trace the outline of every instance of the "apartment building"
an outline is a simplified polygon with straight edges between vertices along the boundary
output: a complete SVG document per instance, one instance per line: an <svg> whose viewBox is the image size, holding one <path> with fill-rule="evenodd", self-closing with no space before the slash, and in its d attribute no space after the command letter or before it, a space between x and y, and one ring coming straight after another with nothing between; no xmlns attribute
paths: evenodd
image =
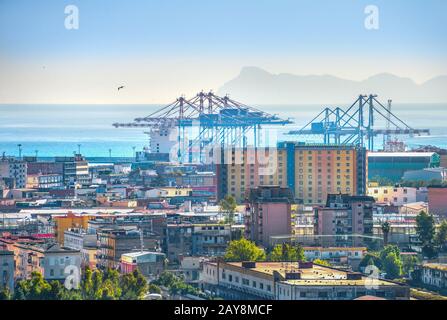
<svg viewBox="0 0 447 320"><path fill-rule="evenodd" d="M205 262L200 277L202 288L212 291L224 299L260 300L351 300L362 296L369 295L392 300L408 300L410 295L409 286L381 279L375 279L372 283L370 278L358 273L317 265L310 262L299 263L293 262L218 262Z"/></svg>
<svg viewBox="0 0 447 320"><path fill-rule="evenodd" d="M135 252L143 250L156 251L159 249L159 240L155 235L147 232L138 230L134 227L114 227L110 228L103 228L99 230L97 235L98 239L98 246L97 263L100 268L118 268L120 264L120 260L123 254L131 252Z"/></svg>
<svg viewBox="0 0 447 320"><path fill-rule="evenodd" d="M17 159L3 156L0 160L0 179L4 178L5 179L10 179L11 183L8 188L18 188L18 189L26 187L27 180L27 162Z"/></svg>
<svg viewBox="0 0 447 320"><path fill-rule="evenodd" d="M424 285L431 287L435 287L441 289L447 289L447 264L435 263L426 263L421 266L421 280Z"/></svg>
<svg viewBox="0 0 447 320"><path fill-rule="evenodd" d="M243 202L246 198L248 189L255 188L261 185L278 185L282 187L289 187L297 198L305 204L323 204L330 193L344 193L352 195L362 195L366 193L367 177L367 162L366 149L354 146L344 145L334 145L312 144L289 142L281 142L274 148L266 148L224 149L222 157L223 161L217 165L218 187L218 199L222 198L228 194L234 196L238 202Z"/></svg>
<svg viewBox="0 0 447 320"><path fill-rule="evenodd" d="M224 254L228 244L231 240L232 234L231 226L228 224L198 224L193 226L192 235L192 255L209 256L220 256Z"/></svg>
<svg viewBox="0 0 447 320"><path fill-rule="evenodd" d="M251 189L248 198L249 203L247 206L245 217L245 229L247 238L265 247L270 247L271 236L288 235L292 234L291 213L291 206L294 202L294 198L290 189L277 186L260 186L255 189Z"/></svg>
<svg viewBox="0 0 447 320"><path fill-rule="evenodd" d="M403 187L385 186L380 187L367 187L367 195L373 197L377 203L388 203L397 206L401 206L409 203L413 203L417 201L417 188Z"/></svg>
<svg viewBox="0 0 447 320"><path fill-rule="evenodd" d="M74 184L87 185L91 183L91 178L89 172L88 163L86 159L81 154L77 154L72 157L56 157L55 162L59 163L63 163L63 173L64 181L65 185L72 185Z"/></svg>

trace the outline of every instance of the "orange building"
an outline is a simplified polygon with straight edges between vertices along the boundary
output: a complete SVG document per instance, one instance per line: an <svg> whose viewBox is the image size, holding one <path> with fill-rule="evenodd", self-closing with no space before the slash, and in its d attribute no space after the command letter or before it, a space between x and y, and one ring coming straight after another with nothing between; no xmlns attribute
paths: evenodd
<svg viewBox="0 0 447 320"><path fill-rule="evenodd" d="M89 219L95 218L93 216L85 215L76 215L70 212L64 216L54 216L55 224L55 234L57 242L62 246L64 242L64 232L68 229L74 228L78 228L87 229Z"/></svg>
<svg viewBox="0 0 447 320"><path fill-rule="evenodd" d="M354 146L318 144L310 144L290 142L278 143L278 148L255 148L225 149L223 156L224 162L217 165L218 187L218 195L220 200L227 195L231 195L239 202L243 202L247 195L247 190L256 188L261 185L276 185L290 188L294 194L295 198L302 200L305 205L320 205L326 202L327 195L341 193L351 195L362 195L366 194L367 178L367 158L366 149Z"/></svg>

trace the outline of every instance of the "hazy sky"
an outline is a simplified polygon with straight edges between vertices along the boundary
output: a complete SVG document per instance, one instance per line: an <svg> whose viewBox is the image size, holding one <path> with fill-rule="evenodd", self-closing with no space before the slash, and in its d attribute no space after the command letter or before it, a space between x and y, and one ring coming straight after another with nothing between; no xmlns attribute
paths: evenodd
<svg viewBox="0 0 447 320"><path fill-rule="evenodd" d="M318 74L329 74L350 79L360 80L381 72L388 72L411 78L420 83L438 75L447 74L447 1L443 0L355 0L147 0L38 0L0 0L0 103L168 103L181 94L189 95L201 90L217 89L225 82L235 77L243 66L258 66L273 73ZM367 5L376 5L379 9L379 30L367 30L364 26L365 15L364 10ZM79 30L65 29L65 6L74 4L79 8ZM117 92L118 85L126 85L125 89Z"/></svg>

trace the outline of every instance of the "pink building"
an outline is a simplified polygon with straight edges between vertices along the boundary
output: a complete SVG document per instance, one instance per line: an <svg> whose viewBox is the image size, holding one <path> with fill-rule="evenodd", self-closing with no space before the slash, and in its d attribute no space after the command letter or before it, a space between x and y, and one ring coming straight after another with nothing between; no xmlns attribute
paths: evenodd
<svg viewBox="0 0 447 320"><path fill-rule="evenodd" d="M447 217L447 187L429 187L428 190L428 201L429 213L434 214L442 216Z"/></svg>
<svg viewBox="0 0 447 320"><path fill-rule="evenodd" d="M367 196L352 196L344 194L340 194L334 195L329 195L325 206L315 207L315 235L321 236L321 243L325 246L354 246L365 245L369 238L367 237L373 235L373 222L372 218L373 212L374 198Z"/></svg>
<svg viewBox="0 0 447 320"><path fill-rule="evenodd" d="M263 246L270 247L270 236L289 235L292 233L291 226L291 205L294 201L293 195L290 189L277 186L259 186L258 188L250 190L249 197L249 204L246 210L246 234L248 238Z"/></svg>

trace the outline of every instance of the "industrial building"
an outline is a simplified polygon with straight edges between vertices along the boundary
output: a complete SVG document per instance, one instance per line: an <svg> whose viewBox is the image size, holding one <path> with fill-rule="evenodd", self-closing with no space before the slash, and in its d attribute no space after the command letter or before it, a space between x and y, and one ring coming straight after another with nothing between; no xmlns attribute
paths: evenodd
<svg viewBox="0 0 447 320"><path fill-rule="evenodd" d="M402 180L405 172L410 171L419 170L427 168L435 168L440 166L440 159L439 155L433 152L368 152L368 177L370 181L374 181L378 179L386 179L393 183L397 183Z"/></svg>

